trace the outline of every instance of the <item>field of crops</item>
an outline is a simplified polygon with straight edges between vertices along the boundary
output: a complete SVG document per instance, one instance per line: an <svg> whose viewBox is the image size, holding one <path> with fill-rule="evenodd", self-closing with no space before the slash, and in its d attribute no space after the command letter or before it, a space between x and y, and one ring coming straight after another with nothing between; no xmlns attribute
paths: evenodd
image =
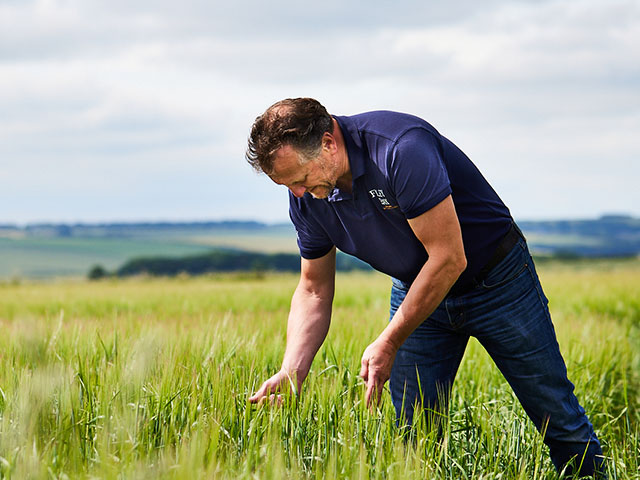
<svg viewBox="0 0 640 480"><path fill-rule="evenodd" d="M418 424L412 435L404 436L395 428L393 408L387 394L380 409L373 413L364 408L362 380L357 377L362 351L387 322L389 279L377 274L339 275L330 336L318 355L301 396L278 407L250 405L246 397L279 367L285 344L285 324L290 296L298 280L292 275L224 276L197 278L109 280L98 282L0 283L0 478L428 478L557 479L545 447L506 383L478 343L471 341L456 381L450 413L442 438ZM541 265L541 277L550 301L558 336L578 397L590 415L603 444L611 479L640 479L640 261L628 261L617 264Z"/></svg>

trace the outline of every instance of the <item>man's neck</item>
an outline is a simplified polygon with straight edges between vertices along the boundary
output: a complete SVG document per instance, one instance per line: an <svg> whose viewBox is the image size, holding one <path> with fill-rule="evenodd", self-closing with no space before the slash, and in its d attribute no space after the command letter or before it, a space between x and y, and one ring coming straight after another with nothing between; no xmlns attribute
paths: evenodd
<svg viewBox="0 0 640 480"><path fill-rule="evenodd" d="M352 191L352 177L348 155L343 135L338 123L334 118L333 120L334 126L332 134L335 139L337 145L338 153L337 159L340 175L337 180L336 185L339 189L351 193Z"/></svg>

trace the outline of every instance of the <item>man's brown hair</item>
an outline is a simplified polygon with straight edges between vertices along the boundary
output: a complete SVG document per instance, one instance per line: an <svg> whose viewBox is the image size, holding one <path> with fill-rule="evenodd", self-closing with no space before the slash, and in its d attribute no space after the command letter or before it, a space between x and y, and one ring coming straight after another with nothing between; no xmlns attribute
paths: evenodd
<svg viewBox="0 0 640 480"><path fill-rule="evenodd" d="M287 144L292 147L301 155L301 161L307 161L317 157L321 151L323 134L333 132L333 120L325 108L317 100L310 98L294 98L280 101L268 108L261 116L257 117L251 129L246 156L247 161L256 171L270 174L273 170L273 164L276 151Z"/></svg>

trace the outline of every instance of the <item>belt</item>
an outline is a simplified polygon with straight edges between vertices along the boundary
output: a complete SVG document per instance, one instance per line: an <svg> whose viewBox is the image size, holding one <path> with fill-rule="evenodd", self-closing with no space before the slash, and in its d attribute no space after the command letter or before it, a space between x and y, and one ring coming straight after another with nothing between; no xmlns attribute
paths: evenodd
<svg viewBox="0 0 640 480"><path fill-rule="evenodd" d="M509 230L501 240L488 262L485 265L474 277L460 284L456 282L450 290L448 295L458 296L466 293L476 286L482 283L490 271L500 263L520 240L524 240L524 236L518 226L513 221Z"/></svg>

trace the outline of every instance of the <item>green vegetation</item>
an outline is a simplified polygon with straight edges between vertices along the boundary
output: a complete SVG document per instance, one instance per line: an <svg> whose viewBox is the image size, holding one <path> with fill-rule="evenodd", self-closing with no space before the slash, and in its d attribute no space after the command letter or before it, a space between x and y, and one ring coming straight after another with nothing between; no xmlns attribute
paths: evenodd
<svg viewBox="0 0 640 480"><path fill-rule="evenodd" d="M408 439L397 430L389 397L374 414L364 409L362 381L357 377L361 352L385 325L388 313L389 280L378 273L338 275L333 324L327 340L317 357L301 397L280 407L248 405L247 398L267 376L278 370L284 349L286 314L297 276L286 274L231 274L199 277L108 279L98 282L3 283L0 291L0 478L348 478L547 479L557 478L543 444L502 377L477 342L471 342L456 381L450 415L441 441L421 424ZM613 263L545 264L540 268L571 379L602 440L612 479L640 479L640 261Z"/></svg>
<svg viewBox="0 0 640 480"><path fill-rule="evenodd" d="M230 250L215 250L205 254L174 258L170 257L141 257L130 260L116 270L115 274L120 277L144 274L159 276L174 276L179 274L200 275L208 273L233 272L300 272L300 254L275 253L271 254ZM336 271L371 270L370 266L354 257L338 252L336 259ZM105 270L98 266L92 268L87 276L91 279L96 279L106 275Z"/></svg>
<svg viewBox="0 0 640 480"><path fill-rule="evenodd" d="M0 278L42 279L67 276L85 276L92 265L100 264L109 269L115 269L130 258L142 255L184 255L204 252L211 249L204 245L197 245L184 242L156 239L80 238L36 238L9 239L0 237Z"/></svg>
<svg viewBox="0 0 640 480"><path fill-rule="evenodd" d="M131 259L143 256L179 257L206 253L215 248L232 248L270 253L297 253L295 234L291 226L254 226L247 224L193 224L145 224L73 227L51 226L30 227L23 230L0 227L0 278L43 279L58 277L83 277L96 264L102 265L106 270L113 271Z"/></svg>
<svg viewBox="0 0 640 480"><path fill-rule="evenodd" d="M600 257L637 256L640 252L640 218L635 218L623 215L605 215L598 219L590 220L527 221L518 222L524 232L533 251L538 253L570 255L577 257Z"/></svg>
<svg viewBox="0 0 640 480"><path fill-rule="evenodd" d="M296 235L291 223L271 225L254 222L227 221L222 222L166 223L58 224L37 224L24 227L0 224L0 279L43 279L57 277L84 277L91 267L97 264L112 272L131 259L142 257L180 257L204 254L213 250L230 249L271 254L282 253L297 254ZM593 220L541 221L519 221L534 254L571 259L602 257L638 257L640 253L640 219L622 216L606 216Z"/></svg>

